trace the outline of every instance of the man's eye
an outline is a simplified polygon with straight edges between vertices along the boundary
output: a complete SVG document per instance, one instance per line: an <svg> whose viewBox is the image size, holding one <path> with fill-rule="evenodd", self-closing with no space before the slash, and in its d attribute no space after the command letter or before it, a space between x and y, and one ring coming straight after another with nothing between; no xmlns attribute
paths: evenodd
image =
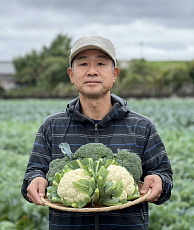
<svg viewBox="0 0 194 230"><path fill-rule="evenodd" d="M87 63L80 63L82 64L78 64L81 66L87 66Z"/></svg>
<svg viewBox="0 0 194 230"><path fill-rule="evenodd" d="M98 63L98 66L102 66L106 64L103 63L102 62Z"/></svg>

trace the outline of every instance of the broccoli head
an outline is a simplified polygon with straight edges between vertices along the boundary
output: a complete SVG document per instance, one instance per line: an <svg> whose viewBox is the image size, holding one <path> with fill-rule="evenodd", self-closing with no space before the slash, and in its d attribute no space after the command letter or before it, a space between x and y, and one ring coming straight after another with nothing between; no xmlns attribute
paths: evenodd
<svg viewBox="0 0 194 230"><path fill-rule="evenodd" d="M48 180L49 184L51 184L55 175L55 173L56 173L62 170L67 163L69 162L69 158L67 157L65 157L60 159L58 158L50 162L49 166L49 170L46 175L46 179Z"/></svg>
<svg viewBox="0 0 194 230"><path fill-rule="evenodd" d="M117 162L122 166L126 168L133 176L134 180L136 184L139 184L140 179L142 175L142 164L141 159L137 154L133 153L126 149L121 149L123 150L119 150L115 157L116 162Z"/></svg>
<svg viewBox="0 0 194 230"><path fill-rule="evenodd" d="M111 149L105 146L104 144L100 143L90 143L83 145L79 148L77 150L74 155L74 159L92 158L94 161L99 159L100 158L113 159L114 157L114 155Z"/></svg>

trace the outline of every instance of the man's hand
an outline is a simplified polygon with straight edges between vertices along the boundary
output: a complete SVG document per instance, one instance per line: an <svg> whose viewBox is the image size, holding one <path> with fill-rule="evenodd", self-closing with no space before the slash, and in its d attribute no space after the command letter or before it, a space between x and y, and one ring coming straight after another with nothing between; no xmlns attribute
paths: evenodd
<svg viewBox="0 0 194 230"><path fill-rule="evenodd" d="M142 187L141 188L140 193L143 195L147 193L149 188L150 190L151 188L151 193L148 198L147 201L149 202L153 202L157 201L160 196L161 196L162 190L162 182L161 178L157 175L149 175L144 178L144 183Z"/></svg>
<svg viewBox="0 0 194 230"><path fill-rule="evenodd" d="M27 188L27 196L29 200L30 201L36 204L37 205L44 205L41 200L40 197L44 197L45 195L46 188L48 185L48 183L46 179L42 177L35 177L37 178L33 179Z"/></svg>

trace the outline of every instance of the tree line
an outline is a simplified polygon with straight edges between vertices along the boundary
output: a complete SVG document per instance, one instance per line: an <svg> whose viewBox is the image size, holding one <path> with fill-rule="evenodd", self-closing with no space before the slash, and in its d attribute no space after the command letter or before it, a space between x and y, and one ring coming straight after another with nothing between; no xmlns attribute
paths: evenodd
<svg viewBox="0 0 194 230"><path fill-rule="evenodd" d="M49 46L43 46L40 51L33 50L29 53L21 57L17 57L13 61L16 71L16 73L14 77L19 87L9 92L9 95L13 97L70 97L77 95L76 91L70 82L67 73L67 69L69 66L69 57L71 45L71 38L66 35L60 34L59 33ZM175 95L180 96L194 96L194 61L186 62L150 62L143 59L127 61L127 66L122 67L120 62L118 60L118 64L120 67L120 73L112 92L124 97L162 97Z"/></svg>
<svg viewBox="0 0 194 230"><path fill-rule="evenodd" d="M116 92L122 92L122 96L128 97L128 95L136 97L168 97L173 95L180 96L194 96L194 61L188 62L150 62L143 59L137 60L131 60L129 63L128 68L122 69L121 70L119 81L117 83L116 88Z"/></svg>

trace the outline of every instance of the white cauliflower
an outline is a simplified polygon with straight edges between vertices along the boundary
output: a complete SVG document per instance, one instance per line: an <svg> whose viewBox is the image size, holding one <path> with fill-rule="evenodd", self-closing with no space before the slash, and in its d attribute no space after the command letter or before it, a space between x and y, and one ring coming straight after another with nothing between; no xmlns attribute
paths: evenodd
<svg viewBox="0 0 194 230"><path fill-rule="evenodd" d="M106 169L110 172L109 173L106 179L107 183L108 181L112 181L114 183L118 182L118 180L121 180L123 185L123 189L122 193L119 197L119 200L127 199L129 197L134 193L136 188L133 176L127 171L127 169L121 166L115 165L111 165Z"/></svg>
<svg viewBox="0 0 194 230"><path fill-rule="evenodd" d="M107 206L118 205L126 203L130 200L134 200L140 196L137 186L132 175L128 171L125 167L121 166L113 159L100 159L95 161L91 158L84 158L70 161L65 165L63 169L56 173L53 178L52 185L47 188L47 196L50 201L58 203L62 203L66 206L70 206L76 208L80 208L84 207L89 203L93 206L97 204Z"/></svg>
<svg viewBox="0 0 194 230"><path fill-rule="evenodd" d="M64 203L67 205L70 205L71 203L71 206L76 207L81 206L76 204L83 202L87 204L88 203L91 201L89 194L88 194L75 185L75 182L78 182L83 179L89 181L91 178L87 170L81 168L77 168L79 169L71 170L64 174L59 183L59 185L57 191L58 196L62 198Z"/></svg>

